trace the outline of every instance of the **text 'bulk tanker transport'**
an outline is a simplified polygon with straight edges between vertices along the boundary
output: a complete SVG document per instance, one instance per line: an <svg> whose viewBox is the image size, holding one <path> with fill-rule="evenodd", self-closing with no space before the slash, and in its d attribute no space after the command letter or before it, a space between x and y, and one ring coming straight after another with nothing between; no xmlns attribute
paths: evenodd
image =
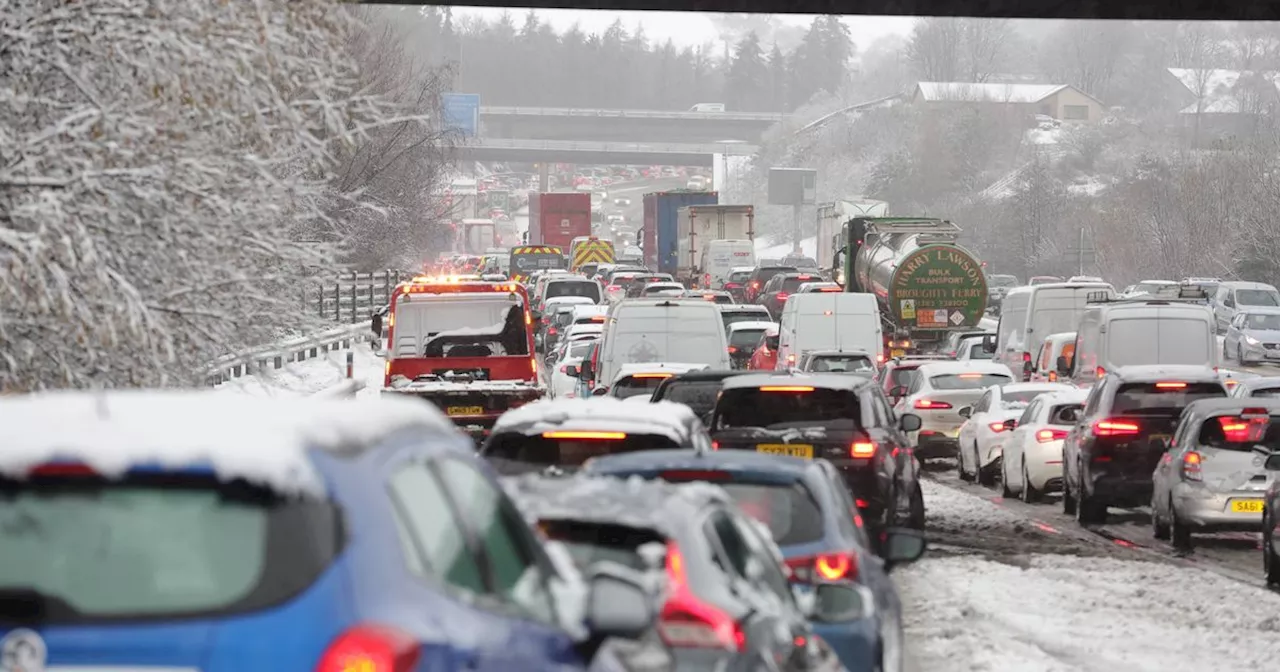
<svg viewBox="0 0 1280 672"><path fill-rule="evenodd" d="M640 239L644 254L645 265L660 272L675 274L678 260L678 227L679 209L688 206L718 204L718 192L681 190L676 191L646 193L643 198L643 223Z"/></svg>
<svg viewBox="0 0 1280 672"><path fill-rule="evenodd" d="M945 340L950 331L975 328L984 315L987 297L986 279L980 260L955 242L962 230L950 221L930 218L857 218L846 223L847 242L838 255L844 268L845 290L872 293L878 300L891 356L899 356Z"/></svg>
<svg viewBox="0 0 1280 672"><path fill-rule="evenodd" d="M591 196L587 193L576 193L568 192L550 193L530 192L529 197L529 232L527 244L557 246L567 251L573 238L591 235Z"/></svg>

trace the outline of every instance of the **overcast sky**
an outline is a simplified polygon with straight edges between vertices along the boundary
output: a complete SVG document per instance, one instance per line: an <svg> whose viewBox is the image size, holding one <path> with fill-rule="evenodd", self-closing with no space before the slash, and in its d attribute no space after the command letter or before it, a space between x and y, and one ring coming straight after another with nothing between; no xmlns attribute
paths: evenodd
<svg viewBox="0 0 1280 672"><path fill-rule="evenodd" d="M642 22L650 41L665 41L668 37L681 46L695 46L717 37L717 32L707 14L702 12L631 11L600 10L540 9L536 12L561 32L577 21L585 32L601 33L616 19L621 18L629 31ZM907 35L915 18L896 16L852 16L842 19L850 28L852 38L859 48L865 48L880 36L892 34ZM499 8L453 7L455 15L478 15L487 18L498 18L504 10ZM813 19L813 15L778 15L782 22L806 27ZM527 10L519 8L510 9L518 26Z"/></svg>

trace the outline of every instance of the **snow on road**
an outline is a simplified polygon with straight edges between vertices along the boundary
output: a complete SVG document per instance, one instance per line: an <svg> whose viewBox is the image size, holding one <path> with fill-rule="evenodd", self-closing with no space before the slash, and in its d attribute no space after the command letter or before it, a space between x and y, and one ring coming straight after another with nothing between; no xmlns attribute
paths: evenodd
<svg viewBox="0 0 1280 672"><path fill-rule="evenodd" d="M226 381L216 386L216 390L258 396L303 396L313 394L341 383L346 377L346 350L339 350L323 354L315 358L287 364L280 369L269 368L259 374L248 375ZM370 387L380 388L383 380L383 360L375 355L366 343L359 343L353 349L353 375L366 382L366 388L356 396L366 396L371 393Z"/></svg>
<svg viewBox="0 0 1280 672"><path fill-rule="evenodd" d="M1198 672L1274 669L1280 654L1280 595L1208 572L1171 563L1149 562L1035 529L1035 525L980 498L925 480L925 494L931 537L936 529L948 540L966 531L975 542L969 551L956 553L945 544L914 565L894 573L903 600L909 672L1073 672L1194 670Z"/></svg>

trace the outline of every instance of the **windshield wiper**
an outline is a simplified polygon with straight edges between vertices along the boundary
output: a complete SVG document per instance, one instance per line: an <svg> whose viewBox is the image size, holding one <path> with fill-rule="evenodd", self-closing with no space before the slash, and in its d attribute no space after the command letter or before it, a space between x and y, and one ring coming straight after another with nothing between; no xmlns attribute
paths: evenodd
<svg viewBox="0 0 1280 672"><path fill-rule="evenodd" d="M45 593L35 588L23 587L0 587L0 622L5 623L26 624L39 623L57 620L70 620L80 613L61 597Z"/></svg>

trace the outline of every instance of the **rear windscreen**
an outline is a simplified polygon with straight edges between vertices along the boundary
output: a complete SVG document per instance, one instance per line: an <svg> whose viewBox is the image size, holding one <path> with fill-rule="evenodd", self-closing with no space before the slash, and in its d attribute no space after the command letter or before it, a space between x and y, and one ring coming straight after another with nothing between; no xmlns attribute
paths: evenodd
<svg viewBox="0 0 1280 672"><path fill-rule="evenodd" d="M0 621L66 623L247 613L280 604L310 586L337 555L343 543L338 512L331 504L312 500L284 500L252 485L167 476L109 481L96 478L35 479L25 482L0 481Z"/></svg>
<svg viewBox="0 0 1280 672"><path fill-rule="evenodd" d="M891 383L890 388L897 387L910 387L918 373L918 366L910 367L896 367L891 370L889 378Z"/></svg>
<svg viewBox="0 0 1280 672"><path fill-rule="evenodd" d="M814 358L810 370L814 372L855 373L874 373L875 368L868 356L862 355L825 355Z"/></svg>
<svg viewBox="0 0 1280 672"><path fill-rule="evenodd" d="M964 347L969 347L968 358L972 360L991 360L994 356L994 352L987 351L983 346L983 341L968 342Z"/></svg>
<svg viewBox="0 0 1280 672"><path fill-rule="evenodd" d="M1202 365L1211 364L1217 345L1210 343L1212 337L1207 319L1191 319L1168 317L1113 319L1106 328L1109 348L1107 358L1112 367L1150 364L1189 365Z"/></svg>
<svg viewBox="0 0 1280 672"><path fill-rule="evenodd" d="M811 493L801 483L781 484L758 484L735 482L716 482L723 488L745 513L767 525L775 542L781 546L813 542L823 538L823 520L821 512Z"/></svg>
<svg viewBox="0 0 1280 672"><path fill-rule="evenodd" d="M798 276L800 277L785 278L778 291L788 293L794 293L802 284L814 282L820 282L822 279L815 276Z"/></svg>
<svg viewBox="0 0 1280 672"><path fill-rule="evenodd" d="M1075 417L1083 408L1083 403L1073 403L1053 406L1049 414L1049 424L1069 426L1075 424Z"/></svg>
<svg viewBox="0 0 1280 672"><path fill-rule="evenodd" d="M1226 388L1217 383L1148 382L1149 383L1123 383L1117 390L1112 407L1112 413L1131 415L1178 416L1187 405L1196 400L1210 398L1222 398L1227 396Z"/></svg>
<svg viewBox="0 0 1280 672"><path fill-rule="evenodd" d="M742 329L730 333L729 345L738 348L753 348L759 343L761 338L764 333L765 329Z"/></svg>
<svg viewBox="0 0 1280 672"><path fill-rule="evenodd" d="M613 524L566 520L542 520L538 524L546 538L564 543L578 568L584 569L600 561L611 561L636 570L644 571L648 569L637 550L642 546L651 543L665 544L666 540L653 530L636 528Z"/></svg>
<svg viewBox="0 0 1280 672"><path fill-rule="evenodd" d="M662 400L685 404L700 416L713 409L722 385L722 380L697 381L672 380L664 390Z"/></svg>
<svg viewBox="0 0 1280 672"><path fill-rule="evenodd" d="M567 264L564 255L549 253L522 253L512 255L510 261L510 267L519 274L527 275L536 270L559 269L566 268Z"/></svg>
<svg viewBox="0 0 1280 672"><path fill-rule="evenodd" d="M1235 415L1207 418L1201 428L1198 443L1203 446L1238 452L1251 452L1255 446L1262 446L1272 451L1280 450L1280 423L1268 415Z"/></svg>
<svg viewBox="0 0 1280 672"><path fill-rule="evenodd" d="M789 267L783 268L760 269L756 278L755 282L759 282L760 286L762 287L777 274L796 270L795 268Z"/></svg>
<svg viewBox="0 0 1280 672"><path fill-rule="evenodd" d="M554 466L576 469L592 457L625 453L646 450L680 448L677 444L667 436L646 434L631 434L619 432L581 432L579 436L595 438L545 438L539 435L530 436L514 433L504 433L496 436L482 453L503 473L514 473Z"/></svg>
<svg viewBox="0 0 1280 672"><path fill-rule="evenodd" d="M651 395L658 386L664 379L657 377L638 377L630 376L622 379L617 382L612 389L611 394L619 398L626 398L643 395Z"/></svg>
<svg viewBox="0 0 1280 672"><path fill-rule="evenodd" d="M766 309L762 308L758 311L722 311L721 314L723 323L726 329L730 324L747 321L772 321Z"/></svg>
<svg viewBox="0 0 1280 672"><path fill-rule="evenodd" d="M749 271L734 271L728 277L728 282L743 283L750 276L751 272Z"/></svg>
<svg viewBox="0 0 1280 672"><path fill-rule="evenodd" d="M600 299L600 289L599 284L589 280L579 281L561 281L549 283L545 293L544 300L562 296L575 296L586 297L598 303Z"/></svg>
<svg viewBox="0 0 1280 672"><path fill-rule="evenodd" d="M1261 389L1253 389L1249 395L1250 397L1271 398L1275 398L1280 397L1280 388L1265 388Z"/></svg>
<svg viewBox="0 0 1280 672"><path fill-rule="evenodd" d="M933 389L941 391L984 389L991 386L1007 384L1011 381L1011 377L1004 374L986 373L962 373L954 374L935 375L929 378L930 385Z"/></svg>
<svg viewBox="0 0 1280 672"><path fill-rule="evenodd" d="M772 391L766 387L725 390L716 406L719 410L718 429L754 427L776 429L822 426L828 429L848 431L860 428L860 401L852 390L813 388L801 385L777 385L784 390Z"/></svg>

